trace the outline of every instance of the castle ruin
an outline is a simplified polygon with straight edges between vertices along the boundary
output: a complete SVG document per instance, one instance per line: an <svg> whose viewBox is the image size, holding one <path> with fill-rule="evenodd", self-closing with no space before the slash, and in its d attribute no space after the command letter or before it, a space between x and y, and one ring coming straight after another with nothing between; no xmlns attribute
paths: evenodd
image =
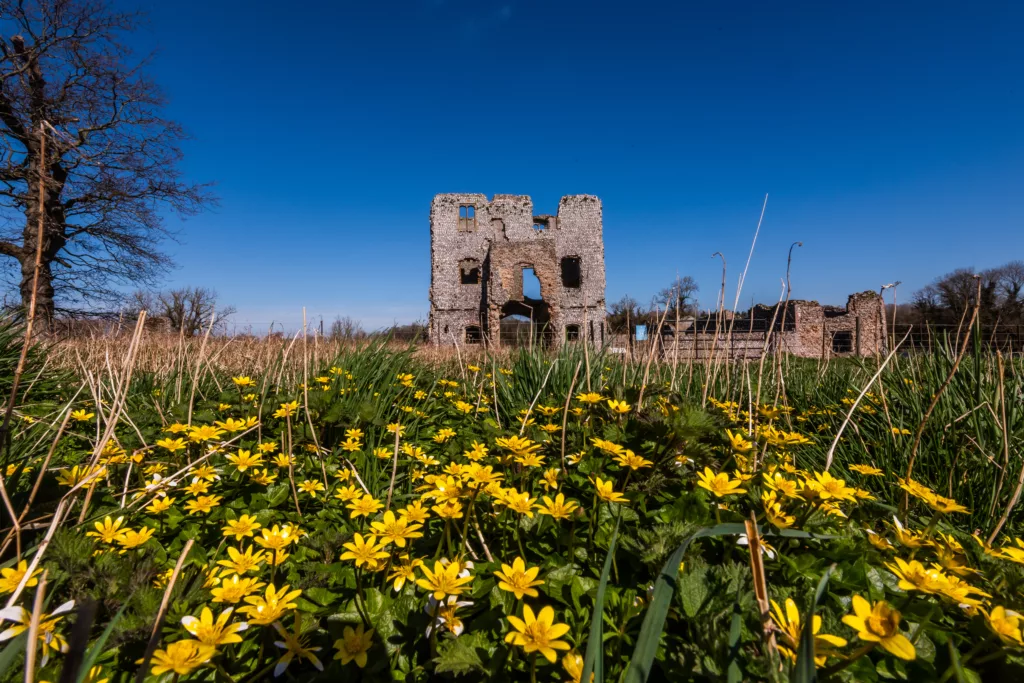
<svg viewBox="0 0 1024 683"><path fill-rule="evenodd" d="M561 197L556 215L535 215L531 198L524 195L496 195L489 201L484 194L437 194L432 201L430 217L431 237L431 274L429 332L432 343L445 345L484 344L499 346L503 343L503 319L523 321L517 329L527 328L531 342L547 346L586 340L598 346L605 344L605 274L601 200L592 195L576 195ZM539 299L524 295L524 270L532 270L540 283Z"/></svg>

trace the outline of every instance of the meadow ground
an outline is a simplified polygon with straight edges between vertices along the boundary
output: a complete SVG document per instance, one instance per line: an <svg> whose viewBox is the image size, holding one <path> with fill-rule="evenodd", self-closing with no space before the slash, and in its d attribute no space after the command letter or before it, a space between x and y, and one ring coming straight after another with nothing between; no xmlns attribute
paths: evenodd
<svg viewBox="0 0 1024 683"><path fill-rule="evenodd" d="M1019 501L1024 477L1021 361L947 345L930 354L824 362L769 356L753 362L614 356L576 346L559 352L443 353L375 342L341 345L318 339L188 339L124 335L62 342L33 350L20 380L4 460L0 678L31 681L480 680L580 681L791 680L1024 680L1022 627L1024 552ZM19 327L0 325L0 395L9 396L21 345Z"/></svg>

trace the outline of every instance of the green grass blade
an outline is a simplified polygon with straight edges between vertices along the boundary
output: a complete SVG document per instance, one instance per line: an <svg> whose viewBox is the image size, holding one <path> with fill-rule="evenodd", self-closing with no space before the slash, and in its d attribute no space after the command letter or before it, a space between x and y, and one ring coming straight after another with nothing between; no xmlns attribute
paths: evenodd
<svg viewBox="0 0 1024 683"><path fill-rule="evenodd" d="M84 683L88 676L89 671L94 665L96 661L102 653L105 645L128 605L127 601L114 616L96 641L86 654L83 660L76 679L76 683Z"/></svg>
<svg viewBox="0 0 1024 683"><path fill-rule="evenodd" d="M813 600L809 606L801 622L802 629L795 667L792 680L796 683L813 683L818 680L814 654L815 650L813 625L816 609L823 597L831 574L836 565L834 564L828 568L818 584Z"/></svg>
<svg viewBox="0 0 1024 683"><path fill-rule="evenodd" d="M626 683L643 683L647 680L656 655L665 621L677 583L677 577L680 563L690 543L697 538L745 534L745 525L738 523L723 523L715 526L702 528L686 539L672 554L662 569L655 583L653 594L637 640L625 679Z"/></svg>
<svg viewBox="0 0 1024 683"><path fill-rule="evenodd" d="M742 620L742 613L739 601L739 596L733 606L733 614L731 620L729 636L729 657L727 671L727 679L728 683L740 683L742 680L742 671L739 664L739 655Z"/></svg>
<svg viewBox="0 0 1024 683"><path fill-rule="evenodd" d="M27 632L13 638L0 653L0 678L4 677L11 666L19 657L25 648L27 637Z"/></svg>
<svg viewBox="0 0 1024 683"><path fill-rule="evenodd" d="M590 674L594 674L593 683L603 683L603 610L604 596L611 570L621 517L617 516L616 521L608 551L600 577L595 599L594 609L586 652L584 658L584 668L582 673L581 680L590 680Z"/></svg>

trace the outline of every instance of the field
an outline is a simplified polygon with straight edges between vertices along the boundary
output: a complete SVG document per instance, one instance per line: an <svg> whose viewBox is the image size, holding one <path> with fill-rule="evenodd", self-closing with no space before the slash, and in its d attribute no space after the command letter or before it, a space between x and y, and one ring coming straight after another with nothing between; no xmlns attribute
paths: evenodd
<svg viewBox="0 0 1024 683"><path fill-rule="evenodd" d="M1023 680L1024 545L1019 500L1024 479L1021 363L947 340L930 353L825 362L770 356L749 363L615 356L576 346L559 352L445 353L371 341L341 346L317 338L241 339L154 337L135 333L33 347L21 377L4 452L0 679L29 681L484 680L561 681L816 680ZM20 328L9 322L0 327L0 396L9 397L22 342Z"/></svg>

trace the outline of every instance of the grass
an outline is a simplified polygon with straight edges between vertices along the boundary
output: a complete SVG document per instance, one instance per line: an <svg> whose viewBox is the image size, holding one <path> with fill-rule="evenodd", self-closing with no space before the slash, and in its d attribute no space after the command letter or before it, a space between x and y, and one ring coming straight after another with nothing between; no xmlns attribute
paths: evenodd
<svg viewBox="0 0 1024 683"><path fill-rule="evenodd" d="M563 680L594 671L596 680L927 680L1010 679L1021 676L1021 525L1022 361L959 348L951 339L928 354L818 361L770 355L753 362L615 354L574 346L556 352L417 349L387 342L336 343L316 337L183 339L141 333L62 341L30 352L12 418L12 439L3 456L5 518L1 558L6 644L0 655L2 680L259 680L272 678L390 680ZM10 392L20 342L16 323L0 324L0 390ZM187 626L218 617L249 628L234 634ZM887 619L863 620L857 609L861 599ZM803 629L812 614L830 643ZM259 558L252 569L237 564L247 548ZM516 574L520 558L537 585Z"/></svg>

